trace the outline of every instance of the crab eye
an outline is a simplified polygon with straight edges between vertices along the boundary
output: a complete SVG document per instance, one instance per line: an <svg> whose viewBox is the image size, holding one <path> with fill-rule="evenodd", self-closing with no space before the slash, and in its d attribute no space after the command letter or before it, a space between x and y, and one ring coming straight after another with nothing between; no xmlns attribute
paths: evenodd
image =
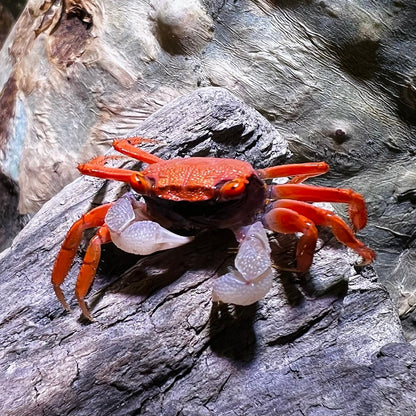
<svg viewBox="0 0 416 416"><path fill-rule="evenodd" d="M238 196L242 194L245 190L247 181L245 180L239 179L235 179L225 183L221 188L220 190L221 196L225 199L233 198Z"/></svg>
<svg viewBox="0 0 416 416"><path fill-rule="evenodd" d="M148 179L142 174L137 172L137 173L132 174L132 175L130 179L130 183L133 189L137 192L141 194L147 194L151 187L151 185Z"/></svg>

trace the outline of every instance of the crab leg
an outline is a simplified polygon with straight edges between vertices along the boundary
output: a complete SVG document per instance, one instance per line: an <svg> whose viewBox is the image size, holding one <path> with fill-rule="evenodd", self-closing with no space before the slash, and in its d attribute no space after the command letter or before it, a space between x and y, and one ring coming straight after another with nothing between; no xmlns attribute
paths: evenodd
<svg viewBox="0 0 416 416"><path fill-rule="evenodd" d="M110 179L130 183L131 176L138 172L132 170L105 166L105 164L108 160L119 159L120 156L110 155L108 156L99 156L86 163L78 165L78 170L83 174L98 177L104 179ZM148 141L153 142L153 140L138 137L129 138L116 140L113 141L113 147L119 152L136 159L149 164L156 163L164 160L160 158L136 147L134 145L139 143Z"/></svg>
<svg viewBox="0 0 416 416"><path fill-rule="evenodd" d="M105 166L105 164L108 160L117 159L120 157L116 156L99 156L86 163L78 165L78 170L83 174L100 178L105 179L111 179L115 180L129 183L131 176L138 172L128 169L116 168Z"/></svg>
<svg viewBox="0 0 416 416"><path fill-rule="evenodd" d="M68 303L67 303L60 287L69 271L75 257L77 250L82 238L83 231L87 229L103 225L105 216L113 203L107 203L92 210L84 215L72 225L66 236L61 248L58 254L53 268L51 281L58 299L66 310L70 310Z"/></svg>
<svg viewBox="0 0 416 416"><path fill-rule="evenodd" d="M313 257L315 250L318 234L315 224L308 218L292 209L284 207L276 207L264 215L263 220L265 226L269 229L276 232L287 234L293 234L299 232L303 234L298 241L296 256L297 260L297 267L295 271L304 272L308 270L312 263Z"/></svg>
<svg viewBox="0 0 416 416"><path fill-rule="evenodd" d="M310 162L312 163L291 164L285 165L281 165L270 167L263 169L259 169L258 172L263 179L270 179L280 177L287 177L294 176L288 183L299 183L311 177L317 176L326 173L329 169L329 165L324 162Z"/></svg>
<svg viewBox="0 0 416 416"><path fill-rule="evenodd" d="M281 199L288 199L309 202L325 202L346 203L349 205L348 210L349 216L355 230L359 230L366 226L367 219L367 215L365 203L363 197L359 194L349 189L321 187L311 185L299 184L293 184L288 184L276 185L271 188L270 198L274 200Z"/></svg>
<svg viewBox="0 0 416 416"><path fill-rule="evenodd" d="M92 322L93 319L89 312L84 299L94 279L101 255L101 245L111 241L110 233L107 225L102 225L94 236L90 241L77 278L75 290L75 295L84 316Z"/></svg>
<svg viewBox="0 0 416 416"><path fill-rule="evenodd" d="M114 149L126 155L134 158L143 162L151 164L163 161L164 160L154 155L134 146L143 142L156 142L155 140L147 139L139 137L130 137L132 138L119 139L113 140L113 145Z"/></svg>
<svg viewBox="0 0 416 416"><path fill-rule="evenodd" d="M329 227L332 229L334 235L340 242L356 251L364 260L363 264L367 264L375 259L375 255L374 251L367 247L355 237L353 232L349 226L338 216L334 213L325 209L320 208L301 201L285 200L279 200L272 204L274 209L281 208L290 209L307 218L314 222L317 225Z"/></svg>

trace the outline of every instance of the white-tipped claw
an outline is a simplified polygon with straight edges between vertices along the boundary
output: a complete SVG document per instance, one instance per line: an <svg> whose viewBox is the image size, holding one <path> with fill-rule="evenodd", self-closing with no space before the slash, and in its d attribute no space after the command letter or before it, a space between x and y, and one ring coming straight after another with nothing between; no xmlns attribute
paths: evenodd
<svg viewBox="0 0 416 416"><path fill-rule="evenodd" d="M157 223L149 220L142 220L144 214L137 212L133 207L130 199L128 195L119 199L109 210L106 216L105 221L110 231L111 239L117 247L127 252L140 255L147 255L155 252L180 246L192 241L193 237L187 237L176 234L164 228Z"/></svg>
<svg viewBox="0 0 416 416"><path fill-rule="evenodd" d="M116 233L120 233L130 224L134 221L136 216L128 193L115 202L115 204L111 206L107 213L105 218L105 222L111 231Z"/></svg>
<svg viewBox="0 0 416 416"><path fill-rule="evenodd" d="M240 305L249 305L263 298L271 288L273 279L273 271L270 256L271 251L266 233L263 226L259 221L250 226L238 231L238 235L243 235L235 261L236 270L233 270L217 279L214 284L213 289L213 301L220 301Z"/></svg>
<svg viewBox="0 0 416 416"><path fill-rule="evenodd" d="M142 221L134 222L123 230L120 234L111 232L110 230L112 240L118 247L127 252L140 255L147 255L155 252L180 246L192 241L193 237L186 237L178 235L162 227L156 222L144 220L146 221Z"/></svg>
<svg viewBox="0 0 416 416"><path fill-rule="evenodd" d="M273 278L273 272L271 268L255 282L249 283L240 277L238 271L233 271L226 274L217 279L214 284L212 298L214 302L218 301L245 306L252 304L260 300L268 293L272 286Z"/></svg>
<svg viewBox="0 0 416 416"><path fill-rule="evenodd" d="M246 282L254 282L262 278L263 274L271 267L271 261L270 256L271 250L267 236L262 224L260 222L256 222L245 231L245 236L240 245L235 261L235 267L241 274Z"/></svg>

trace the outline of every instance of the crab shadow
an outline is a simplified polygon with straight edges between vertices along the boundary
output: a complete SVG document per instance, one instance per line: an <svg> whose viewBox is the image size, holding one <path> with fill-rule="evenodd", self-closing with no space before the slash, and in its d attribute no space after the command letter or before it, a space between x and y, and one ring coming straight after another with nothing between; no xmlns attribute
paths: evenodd
<svg viewBox="0 0 416 416"><path fill-rule="evenodd" d="M200 232L191 243L177 248L160 252L147 256L138 256L125 253L111 243L103 246L100 264L94 284L94 296L90 297L89 304L93 312L99 305L100 301L107 291L126 294L143 302L155 295L168 296L171 289L166 289L172 284L176 284L180 279L184 285L195 286L195 279L211 287L215 276L219 276L227 272L228 268L233 266L236 252L238 245L232 232L228 230L214 230ZM244 307L217 303L212 303L208 323L208 341L211 348L216 354L242 363L249 362L254 358L256 349L256 337L253 325L256 317L257 304ZM206 301L206 295L201 300L201 308Z"/></svg>
<svg viewBox="0 0 416 416"><path fill-rule="evenodd" d="M218 356L224 357L233 362L237 362L241 365L249 364L255 358L257 350L257 338L254 326L258 307L258 303L247 306L230 305L218 302L212 304L209 322L209 330L210 346L213 352Z"/></svg>
<svg viewBox="0 0 416 416"><path fill-rule="evenodd" d="M100 285L111 286L111 290L142 298L147 298L162 290L182 277L188 272L197 271L196 278L200 275L212 274L233 263L233 248L238 247L233 235L229 230L214 230L199 233L193 241L183 246L159 252L146 256L138 256L123 252L112 244L108 244L103 251L101 264L97 276Z"/></svg>
<svg viewBox="0 0 416 416"><path fill-rule="evenodd" d="M126 253L111 244L103 246L102 257L94 286L95 296L89 301L90 307L94 310L106 292L123 293L134 298L131 302L152 302L152 296L169 297L173 289L168 287L179 283L184 287L195 287L200 283L211 289L214 278L227 272L228 268L233 266L238 244L230 230L211 230L199 233L191 243L177 248L160 252L147 256L138 256ZM258 314L259 302L245 307L215 302L211 304L210 314L207 322L209 346L215 354L243 366L252 362L258 350L258 341L255 329L255 325ZM280 282L288 304L295 308L303 303L306 297L314 297L313 289L309 285L307 273L302 275L280 271L276 277ZM297 238L285 238L279 242L278 248L272 241L273 259L278 263L289 264L293 259ZM206 304L208 295L196 300L201 308ZM345 293L345 288L335 288L341 296Z"/></svg>

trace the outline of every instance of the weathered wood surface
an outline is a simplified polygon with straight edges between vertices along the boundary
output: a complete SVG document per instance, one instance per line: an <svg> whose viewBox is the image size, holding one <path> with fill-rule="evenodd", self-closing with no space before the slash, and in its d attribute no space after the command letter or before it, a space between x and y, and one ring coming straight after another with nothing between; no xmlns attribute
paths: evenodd
<svg viewBox="0 0 416 416"><path fill-rule="evenodd" d="M150 1L106 0L30 0L0 53L0 165L2 173L16 185L7 202L8 193L3 193L2 205L14 210L0 226L4 246L17 231L21 219L15 209L18 191L20 213L33 212L77 176L75 165L107 149L113 138L123 136L146 117L171 100L201 86L217 85L227 88L265 115L279 131L286 132L295 160L326 160L333 170L321 180L327 185L352 187L365 195L369 204L370 224L363 233L379 255L375 267L380 279L388 288L406 321L408 339L415 339L414 327L416 282L415 216L415 138L416 2L362 0L346 4L343 0L305 2L293 1L154 0Z"/></svg>
<svg viewBox="0 0 416 416"><path fill-rule="evenodd" d="M211 304L212 283L233 261L232 248L236 246L232 234L226 231L202 233L192 244L141 258L124 254L109 244L104 250L100 269L89 302L96 321L85 323L71 295L83 252L81 248L64 288L73 308L71 315L64 312L54 296L50 283L50 272L59 246L71 223L92 206L115 198L124 188L118 184L84 177L70 184L44 206L0 257L1 295L0 324L0 413L7 416L68 415L104 416L131 415L345 415L414 416L416 391L416 352L403 338L400 322L386 290L376 283L372 267L361 271L354 267L356 256L325 234L325 243L317 254L308 281L303 283L287 273L277 273L272 291L255 306L237 308ZM282 162L288 155L286 143L276 130L256 112L224 90L208 88L176 100L143 122L134 132L161 141L145 147L161 157L208 155L240 157L259 167ZM274 245L275 253L283 250Z"/></svg>

